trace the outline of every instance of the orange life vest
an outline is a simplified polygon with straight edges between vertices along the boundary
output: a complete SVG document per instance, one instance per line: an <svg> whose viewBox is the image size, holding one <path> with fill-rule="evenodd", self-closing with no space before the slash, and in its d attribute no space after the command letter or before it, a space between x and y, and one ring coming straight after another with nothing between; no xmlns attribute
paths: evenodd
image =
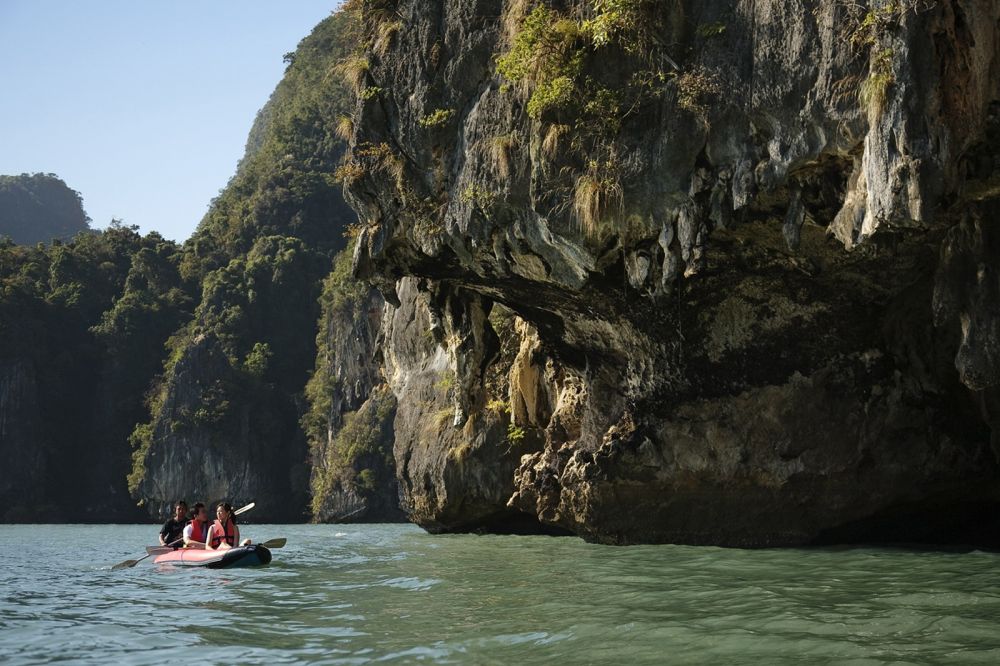
<svg viewBox="0 0 1000 666"><path fill-rule="evenodd" d="M208 524L196 519L191 521L192 530L190 540L204 544L208 535Z"/></svg>
<svg viewBox="0 0 1000 666"><path fill-rule="evenodd" d="M235 524L232 520L228 520L225 527L217 518L214 523L211 529L211 547L216 548L221 544L224 539L230 546L235 546L236 541L235 534ZM226 526L232 528L227 531Z"/></svg>

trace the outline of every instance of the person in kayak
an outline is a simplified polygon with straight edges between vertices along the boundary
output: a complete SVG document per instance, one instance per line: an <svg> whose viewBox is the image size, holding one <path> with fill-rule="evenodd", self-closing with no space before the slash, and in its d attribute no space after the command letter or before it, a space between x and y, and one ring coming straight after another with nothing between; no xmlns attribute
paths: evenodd
<svg viewBox="0 0 1000 666"><path fill-rule="evenodd" d="M186 501L182 500L178 500L174 506L174 515L165 522L161 529L159 536L160 545L166 546L171 545L175 547L179 547L183 536L183 531L187 523L187 515L188 507Z"/></svg>
<svg viewBox="0 0 1000 666"><path fill-rule="evenodd" d="M183 542L185 548L189 548L204 549L210 526L207 509L203 503L197 502L194 506L191 512L191 520L183 531Z"/></svg>
<svg viewBox="0 0 1000 666"><path fill-rule="evenodd" d="M242 547L251 543L248 538L240 544L240 533L232 507L229 503L220 503L217 507L216 513L217 519L209 529L205 544L206 549L228 549L234 547L238 542Z"/></svg>

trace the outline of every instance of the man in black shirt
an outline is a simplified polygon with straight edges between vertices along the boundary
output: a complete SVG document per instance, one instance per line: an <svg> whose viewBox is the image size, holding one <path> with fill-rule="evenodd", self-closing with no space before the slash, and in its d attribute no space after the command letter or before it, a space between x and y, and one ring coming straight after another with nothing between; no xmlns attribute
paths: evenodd
<svg viewBox="0 0 1000 666"><path fill-rule="evenodd" d="M174 516L167 520L161 529L159 536L160 545L173 545L175 548L180 546L183 534L183 530L187 523L187 514L188 508L185 500L179 500L174 507L175 512Z"/></svg>

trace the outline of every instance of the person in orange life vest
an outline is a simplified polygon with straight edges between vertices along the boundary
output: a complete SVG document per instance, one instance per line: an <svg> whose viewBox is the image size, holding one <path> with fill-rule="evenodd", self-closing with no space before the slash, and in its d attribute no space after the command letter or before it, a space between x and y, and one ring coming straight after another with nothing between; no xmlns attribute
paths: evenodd
<svg viewBox="0 0 1000 666"><path fill-rule="evenodd" d="M217 519L209 529L205 544L206 549L228 549L234 547L239 543L240 533L232 507L229 503L220 503L217 507L216 513ZM245 539L240 545L249 545L251 540Z"/></svg>
<svg viewBox="0 0 1000 666"><path fill-rule="evenodd" d="M185 548L189 548L204 549L206 540L208 539L209 521L207 509L203 503L199 502L194 505L191 514L191 520L184 529L183 536Z"/></svg>

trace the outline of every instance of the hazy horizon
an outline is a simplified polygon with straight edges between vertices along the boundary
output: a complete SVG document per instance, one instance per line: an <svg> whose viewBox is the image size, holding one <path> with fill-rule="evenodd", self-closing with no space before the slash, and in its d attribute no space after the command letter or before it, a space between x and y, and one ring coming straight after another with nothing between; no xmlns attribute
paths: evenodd
<svg viewBox="0 0 1000 666"><path fill-rule="evenodd" d="M106 228L113 218L182 242L197 227L209 204L233 175L254 118L282 77L285 67L282 58L340 3L335 0L298 0L286 3L222 0L207 5L186 0L165 4L136 3L123 0L77 3L54 0L5 0L0 3L0 70L7 104L0 106L0 175L41 172L55 174L80 193L94 229Z"/></svg>

